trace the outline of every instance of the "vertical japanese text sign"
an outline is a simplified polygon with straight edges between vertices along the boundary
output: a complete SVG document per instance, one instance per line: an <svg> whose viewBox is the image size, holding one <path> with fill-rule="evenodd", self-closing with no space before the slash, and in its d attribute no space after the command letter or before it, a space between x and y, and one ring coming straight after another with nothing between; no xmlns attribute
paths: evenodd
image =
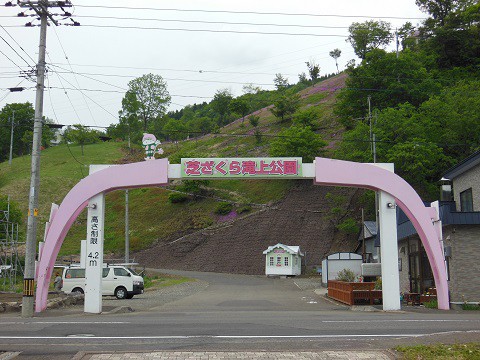
<svg viewBox="0 0 480 360"><path fill-rule="evenodd" d="M88 214L87 237L85 269L85 302L84 311L91 313L101 313L102 309L102 282L103 260L104 220L105 198L103 192L90 199L89 203Z"/></svg>

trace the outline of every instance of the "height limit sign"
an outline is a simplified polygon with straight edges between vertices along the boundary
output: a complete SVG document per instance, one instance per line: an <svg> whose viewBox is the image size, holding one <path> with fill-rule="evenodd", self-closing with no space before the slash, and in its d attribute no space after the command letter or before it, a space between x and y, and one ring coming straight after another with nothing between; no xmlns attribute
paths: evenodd
<svg viewBox="0 0 480 360"><path fill-rule="evenodd" d="M102 309L102 282L103 260L104 227L105 207L105 201L104 194L99 194L90 199L88 209L87 237L85 267L86 267L85 276L85 312L94 313L101 313Z"/></svg>

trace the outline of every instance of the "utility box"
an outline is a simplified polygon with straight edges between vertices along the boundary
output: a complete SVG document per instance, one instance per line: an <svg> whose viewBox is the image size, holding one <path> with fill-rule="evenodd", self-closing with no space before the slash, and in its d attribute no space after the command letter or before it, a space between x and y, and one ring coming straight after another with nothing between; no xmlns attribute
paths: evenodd
<svg viewBox="0 0 480 360"><path fill-rule="evenodd" d="M363 263L361 266L361 273L363 277L370 277L381 276L381 263Z"/></svg>

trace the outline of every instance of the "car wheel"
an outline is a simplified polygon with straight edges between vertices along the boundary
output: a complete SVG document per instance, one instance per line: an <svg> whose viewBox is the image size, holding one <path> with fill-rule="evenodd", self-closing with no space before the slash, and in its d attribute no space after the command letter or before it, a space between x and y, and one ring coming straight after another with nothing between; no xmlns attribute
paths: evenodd
<svg viewBox="0 0 480 360"><path fill-rule="evenodd" d="M123 287L118 287L115 291L115 295L117 299L126 299L128 295L127 292L127 290Z"/></svg>
<svg viewBox="0 0 480 360"><path fill-rule="evenodd" d="M72 291L72 294L84 294L84 292L82 288L76 287L78 288L74 288Z"/></svg>

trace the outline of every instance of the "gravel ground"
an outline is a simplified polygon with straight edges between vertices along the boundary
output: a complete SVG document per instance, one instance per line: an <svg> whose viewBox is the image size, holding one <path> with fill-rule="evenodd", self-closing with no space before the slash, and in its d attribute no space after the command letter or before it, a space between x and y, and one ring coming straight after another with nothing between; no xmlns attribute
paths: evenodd
<svg viewBox="0 0 480 360"><path fill-rule="evenodd" d="M294 283L302 290L313 290L322 288L321 283L321 277L315 277L303 278L299 277L294 279Z"/></svg>
<svg viewBox="0 0 480 360"><path fill-rule="evenodd" d="M209 283L205 281L197 280L195 281L187 282L172 286L151 290L147 290L144 294L136 295L131 299L119 300L113 297L104 297L103 302L103 306L107 312L109 308L124 306L131 307L134 311L148 311L162 306L168 303L194 294L208 287Z"/></svg>

